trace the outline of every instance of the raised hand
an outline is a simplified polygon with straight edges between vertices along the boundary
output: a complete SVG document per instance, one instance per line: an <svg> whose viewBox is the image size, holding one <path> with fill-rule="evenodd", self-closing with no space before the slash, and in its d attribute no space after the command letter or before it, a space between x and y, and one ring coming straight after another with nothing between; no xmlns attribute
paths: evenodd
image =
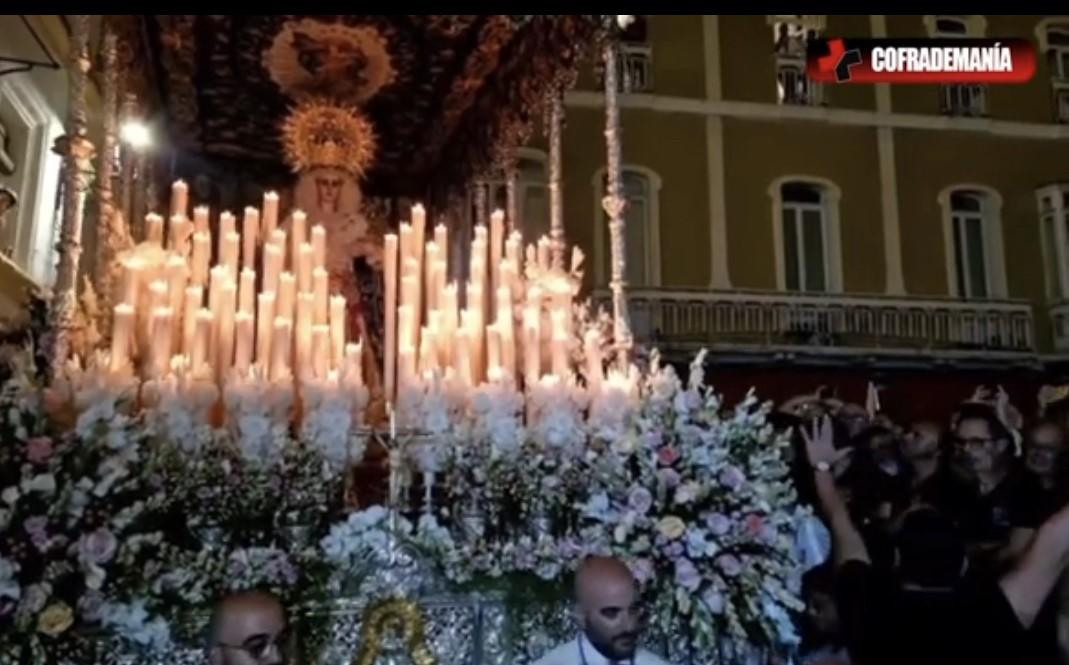
<svg viewBox="0 0 1069 665"><path fill-rule="evenodd" d="M810 464L815 466L819 463L824 462L830 465L835 463L839 455L834 446L834 436L831 418L826 415L813 421L810 427L802 427L802 433L806 446L806 451Z"/></svg>

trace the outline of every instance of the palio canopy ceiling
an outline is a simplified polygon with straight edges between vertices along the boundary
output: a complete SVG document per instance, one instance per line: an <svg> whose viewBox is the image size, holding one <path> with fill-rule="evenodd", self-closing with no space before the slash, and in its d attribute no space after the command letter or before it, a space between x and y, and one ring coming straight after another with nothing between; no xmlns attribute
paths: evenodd
<svg viewBox="0 0 1069 665"><path fill-rule="evenodd" d="M284 167L278 131L293 101L304 95L325 95L358 107L372 119L379 137L377 156L366 177L365 189L375 195L418 195L428 190L459 185L526 139L532 122L553 83L571 84L580 58L598 35L598 16L461 16L308 16L286 15L232 16L153 15L145 18L147 40L171 139L183 152L256 161L259 165Z"/></svg>

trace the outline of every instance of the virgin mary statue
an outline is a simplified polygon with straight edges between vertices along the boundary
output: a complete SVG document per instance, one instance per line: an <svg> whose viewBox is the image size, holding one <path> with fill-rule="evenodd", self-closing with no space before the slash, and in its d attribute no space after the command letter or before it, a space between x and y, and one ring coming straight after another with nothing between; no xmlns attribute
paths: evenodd
<svg viewBox="0 0 1069 665"><path fill-rule="evenodd" d="M357 110L322 101L310 101L300 104L288 117L283 132L287 159L298 176L294 192L294 208L306 212L308 229L321 224L327 233L327 264L331 293L346 297L349 340L362 340L364 346L364 376L375 398L380 385L377 359L380 355L382 230L373 228L361 211L362 197L359 181L374 156L375 136L371 123ZM290 232L292 213L286 222L286 231Z"/></svg>

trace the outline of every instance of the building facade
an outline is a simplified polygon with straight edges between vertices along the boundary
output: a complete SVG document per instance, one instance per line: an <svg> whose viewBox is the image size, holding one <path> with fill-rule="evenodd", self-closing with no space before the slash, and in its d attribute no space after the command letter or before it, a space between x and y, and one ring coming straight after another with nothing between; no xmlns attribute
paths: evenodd
<svg viewBox="0 0 1069 665"><path fill-rule="evenodd" d="M718 364L791 373L799 367L929 374L932 368L973 369L999 381L1037 381L1059 371L1069 349L1069 104L1069 16L873 16L648 16L623 49L621 76L632 85L620 95L626 187L632 203L628 216L628 272L634 328L639 339L681 356L707 346ZM1039 51L1037 76L1023 85L812 85L804 75L805 41L816 36L861 37L983 36L1031 38ZM598 294L608 284L607 231L599 205L602 181L604 108L596 74L591 71L567 97L563 155L566 234L591 253L587 284ZM965 382L987 380L974 372Z"/></svg>

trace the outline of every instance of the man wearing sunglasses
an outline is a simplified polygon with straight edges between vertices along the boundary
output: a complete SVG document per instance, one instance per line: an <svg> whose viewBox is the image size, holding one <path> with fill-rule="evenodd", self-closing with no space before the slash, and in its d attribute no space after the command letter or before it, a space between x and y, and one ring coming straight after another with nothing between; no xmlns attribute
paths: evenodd
<svg viewBox="0 0 1069 665"><path fill-rule="evenodd" d="M285 612L279 600L275 596L262 592L249 591L229 594L220 600L214 609L210 630L209 659L212 665L281 665L286 661L287 643L287 624Z"/></svg>

